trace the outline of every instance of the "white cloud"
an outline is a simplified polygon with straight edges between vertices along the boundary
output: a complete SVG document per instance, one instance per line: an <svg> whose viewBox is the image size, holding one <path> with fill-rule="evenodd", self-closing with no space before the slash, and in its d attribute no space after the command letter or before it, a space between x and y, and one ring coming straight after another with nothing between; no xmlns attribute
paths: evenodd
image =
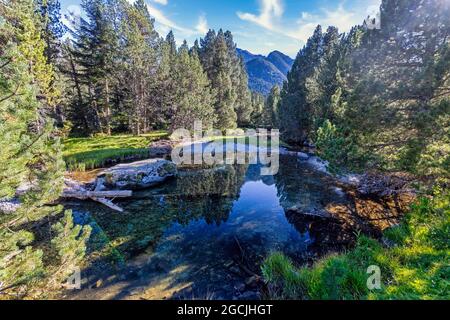
<svg viewBox="0 0 450 320"><path fill-rule="evenodd" d="M209 29L207 20L205 15L203 14L199 16L198 21L196 28L195 28L197 32L203 35L207 33Z"/></svg>
<svg viewBox="0 0 450 320"><path fill-rule="evenodd" d="M366 12L362 14L355 11L345 9L341 3L336 9L332 10L323 7L320 14L315 15L305 12L303 12L297 22L298 26L296 30L287 32L286 34L291 37L305 42L312 34L317 25L321 24L323 28L327 28L329 26L335 26L342 32L348 32L354 25L361 24L366 16Z"/></svg>
<svg viewBox="0 0 450 320"><path fill-rule="evenodd" d="M179 31L179 32L184 34L185 35L191 35L195 33L195 31L184 27L180 26L176 23L167 17L165 15L163 11L157 8L152 5L147 3L147 7L150 14L155 20L155 21L161 25L162 25L162 29L167 30L168 28L174 30ZM165 5L169 2L166 0L154 0L152 1L161 4ZM128 2L133 3L137 0L128 0Z"/></svg>
<svg viewBox="0 0 450 320"><path fill-rule="evenodd" d="M166 5L168 4L168 0L153 0L151 1L162 5Z"/></svg>
<svg viewBox="0 0 450 320"><path fill-rule="evenodd" d="M302 12L295 28L283 26L277 22L283 17L284 9L281 0L260 0L260 16L248 13L244 13L238 12L237 14L240 19L251 22L267 30L304 42L311 36L316 26L320 24L324 28L331 26L336 26L342 32L347 32L355 25L362 24L363 20L373 11L380 6L381 0L369 0L364 3L360 2L357 6L350 9L346 9L343 3L339 4L337 8L321 8L318 13Z"/></svg>
<svg viewBox="0 0 450 320"><path fill-rule="evenodd" d="M237 14L240 19L251 22L270 30L275 30L275 20L281 17L284 12L284 8L281 0L260 0L260 12L259 16L249 13L238 12Z"/></svg>

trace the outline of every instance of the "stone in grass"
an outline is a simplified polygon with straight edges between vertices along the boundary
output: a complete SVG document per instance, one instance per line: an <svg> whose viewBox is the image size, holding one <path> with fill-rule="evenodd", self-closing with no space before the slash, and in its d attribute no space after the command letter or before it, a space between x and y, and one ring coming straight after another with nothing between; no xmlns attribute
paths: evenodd
<svg viewBox="0 0 450 320"><path fill-rule="evenodd" d="M117 190L139 190L153 187L164 182L168 179L177 175L177 167L173 162L161 159L151 159L127 164L121 164L108 169L102 172L96 179L96 191Z"/></svg>

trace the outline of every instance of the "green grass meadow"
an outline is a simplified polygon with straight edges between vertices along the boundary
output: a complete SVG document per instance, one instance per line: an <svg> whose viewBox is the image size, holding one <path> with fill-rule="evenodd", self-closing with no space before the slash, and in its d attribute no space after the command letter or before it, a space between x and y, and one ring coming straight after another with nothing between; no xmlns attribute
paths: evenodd
<svg viewBox="0 0 450 320"><path fill-rule="evenodd" d="M63 154L68 170L73 171L85 171L104 167L115 162L121 162L130 158L134 160L147 158L149 154L149 150L148 146L152 142L168 137L168 133L164 131L156 131L151 133L138 136L128 135L123 135L103 136L84 138L68 138L63 141L64 146L63 150Z"/></svg>

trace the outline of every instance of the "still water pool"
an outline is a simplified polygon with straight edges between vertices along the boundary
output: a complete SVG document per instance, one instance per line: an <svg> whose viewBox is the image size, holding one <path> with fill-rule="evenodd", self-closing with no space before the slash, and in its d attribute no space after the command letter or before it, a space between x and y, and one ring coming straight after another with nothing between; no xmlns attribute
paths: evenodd
<svg viewBox="0 0 450 320"><path fill-rule="evenodd" d="M281 157L279 173L275 176L260 176L260 165L240 166L225 166L212 169L191 169L181 170L179 177L157 188L135 193L134 198L118 203L126 212L117 213L94 203L68 203L78 221L92 224L95 232L91 239L89 262L82 270L83 284L82 290L69 292L67 297L75 299L222 299L255 299L259 297L262 283L258 279L261 262L271 252L280 251L288 255L299 264L311 261L319 255L345 247L348 243L342 235L353 231L343 229L333 220L311 216L322 212L331 206L346 206L348 202L347 196L336 186L334 180L306 162L299 161L296 157Z"/></svg>

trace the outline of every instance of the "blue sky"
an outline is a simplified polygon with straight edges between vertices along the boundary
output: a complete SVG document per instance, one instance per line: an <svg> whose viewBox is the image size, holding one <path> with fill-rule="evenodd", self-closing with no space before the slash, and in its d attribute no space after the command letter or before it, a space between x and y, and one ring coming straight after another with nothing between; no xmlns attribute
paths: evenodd
<svg viewBox="0 0 450 320"><path fill-rule="evenodd" d="M258 54L266 54L274 50L278 50L294 57L310 35L317 24L325 26L335 25L343 32L349 30L353 25L362 23L367 14L373 14L380 4L382 0L238 0L146 0L151 14L156 19L156 29L162 35L166 35L172 28L179 43L185 38L191 45L195 39L203 36L209 28L217 29L221 28L232 31L239 47ZM62 0L62 13L71 12L79 14L80 10L79 5L81 0ZM135 0L127 0L131 3Z"/></svg>

